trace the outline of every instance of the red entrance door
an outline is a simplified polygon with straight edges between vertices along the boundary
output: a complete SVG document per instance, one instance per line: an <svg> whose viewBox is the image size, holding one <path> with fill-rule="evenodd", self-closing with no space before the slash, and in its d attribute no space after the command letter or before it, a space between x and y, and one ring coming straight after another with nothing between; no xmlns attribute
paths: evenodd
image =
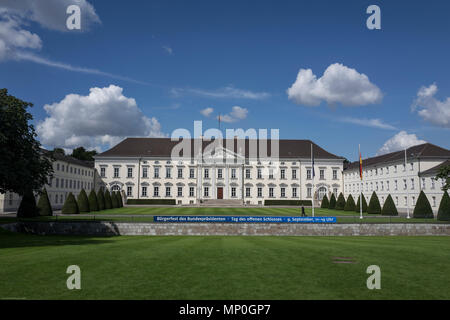
<svg viewBox="0 0 450 320"><path fill-rule="evenodd" d="M223 189L224 188L221 187L217 188L217 199L223 199Z"/></svg>

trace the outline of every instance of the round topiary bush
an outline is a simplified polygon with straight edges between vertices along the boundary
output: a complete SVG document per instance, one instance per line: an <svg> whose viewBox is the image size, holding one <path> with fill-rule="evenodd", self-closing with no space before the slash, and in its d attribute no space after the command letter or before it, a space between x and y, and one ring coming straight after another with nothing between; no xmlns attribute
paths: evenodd
<svg viewBox="0 0 450 320"><path fill-rule="evenodd" d="M337 200L336 204L335 209L340 210L344 210L346 204L345 199L345 198L342 193L340 193Z"/></svg>
<svg viewBox="0 0 450 320"><path fill-rule="evenodd" d="M445 191L441 200L440 205L438 211L437 219L441 221L450 221L450 198L447 192L448 191Z"/></svg>
<svg viewBox="0 0 450 320"><path fill-rule="evenodd" d="M48 194L45 188L44 188L40 196L37 207L39 212L39 215L42 216L52 216L53 213L52 210L51 204L48 197Z"/></svg>
<svg viewBox="0 0 450 320"><path fill-rule="evenodd" d="M398 212L394 202L390 194L389 194L383 206L381 214L387 216L398 216Z"/></svg>
<svg viewBox="0 0 450 320"><path fill-rule="evenodd" d="M102 188L101 187L97 193L97 197L98 207L99 211L101 211L105 209L105 203L104 192Z"/></svg>
<svg viewBox="0 0 450 320"><path fill-rule="evenodd" d="M117 193L116 191L112 191L111 196L112 209L113 208L118 208L119 205L118 200Z"/></svg>
<svg viewBox="0 0 450 320"><path fill-rule="evenodd" d="M414 209L413 216L415 218L434 218L434 215L430 204L428 200L428 199L423 191L422 190L418 198Z"/></svg>
<svg viewBox="0 0 450 320"><path fill-rule="evenodd" d="M78 197L77 202L78 200L78 205L80 213L89 213L90 211L89 203L88 198L84 189L82 189L79 194Z"/></svg>
<svg viewBox="0 0 450 320"><path fill-rule="evenodd" d="M109 190L106 190L104 195L105 205L105 209L111 209L112 207L112 201L111 196Z"/></svg>
<svg viewBox="0 0 450 320"><path fill-rule="evenodd" d="M97 196L94 190L91 190L91 191L88 197L90 211L92 212L95 211L99 211L98 205Z"/></svg>
<svg viewBox="0 0 450 320"><path fill-rule="evenodd" d="M349 195L346 202L344 209L344 211L354 211L355 209L355 203L353 198L352 195Z"/></svg>
<svg viewBox="0 0 450 320"><path fill-rule="evenodd" d="M73 194L72 195L71 191L67 197L62 209L62 214L79 214L79 210L77 202Z"/></svg>
<svg viewBox="0 0 450 320"><path fill-rule="evenodd" d="M381 214L381 206L377 195L375 191L374 191L369 202L369 205L367 211L370 214Z"/></svg>
<svg viewBox="0 0 450 320"><path fill-rule="evenodd" d="M362 196L362 212L367 212L367 203L365 198L363 194L361 194ZM361 197L359 194L358 197L357 203L355 207L355 212L358 212L358 214L361 210L361 205L360 203Z"/></svg>
<svg viewBox="0 0 450 320"><path fill-rule="evenodd" d="M27 218L36 217L39 215L38 207L37 209L35 198L32 190L27 190L29 191L26 191L21 200L17 213L17 217L23 218Z"/></svg>
<svg viewBox="0 0 450 320"><path fill-rule="evenodd" d="M334 193L333 193L330 198L329 207L327 208L331 209L335 209L336 205L336 199Z"/></svg>
<svg viewBox="0 0 450 320"><path fill-rule="evenodd" d="M323 200L322 198L321 208L325 208L327 209L329 207L329 203L327 195L324 195Z"/></svg>

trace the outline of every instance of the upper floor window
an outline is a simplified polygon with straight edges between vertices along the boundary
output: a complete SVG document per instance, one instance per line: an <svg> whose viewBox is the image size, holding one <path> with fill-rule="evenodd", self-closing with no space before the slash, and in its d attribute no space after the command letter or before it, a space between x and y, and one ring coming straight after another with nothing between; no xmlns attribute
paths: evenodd
<svg viewBox="0 0 450 320"><path fill-rule="evenodd" d="M148 168L147 167L143 167L143 173L142 177L145 178L149 177L148 176Z"/></svg>
<svg viewBox="0 0 450 320"><path fill-rule="evenodd" d="M193 178L195 177L195 170L192 168L190 168L190 176L188 177Z"/></svg>
<svg viewBox="0 0 450 320"><path fill-rule="evenodd" d="M106 175L105 172L107 171L105 169L107 168L101 167L100 170L100 174L103 179Z"/></svg>
<svg viewBox="0 0 450 320"><path fill-rule="evenodd" d="M209 170L210 169L206 168L204 170L204 178L208 179L209 177Z"/></svg>
<svg viewBox="0 0 450 320"><path fill-rule="evenodd" d="M292 179L297 179L297 170L296 169L292 169Z"/></svg>
<svg viewBox="0 0 450 320"><path fill-rule="evenodd" d="M410 170L413 171L414 169L414 163L411 163L410 166Z"/></svg>
<svg viewBox="0 0 450 320"><path fill-rule="evenodd" d="M159 178L159 167L155 167L154 170L154 178Z"/></svg>
<svg viewBox="0 0 450 320"><path fill-rule="evenodd" d="M337 170L335 169L333 169L333 179L336 180L337 180Z"/></svg>
<svg viewBox="0 0 450 320"><path fill-rule="evenodd" d="M251 177L251 173L250 175L251 171L248 167L246 170L246 179L250 179Z"/></svg>
<svg viewBox="0 0 450 320"><path fill-rule="evenodd" d="M234 179L236 178L236 169L234 168L232 168L231 173L231 178Z"/></svg>
<svg viewBox="0 0 450 320"><path fill-rule="evenodd" d="M182 168L178 168L178 173L177 177L179 178L183 178L183 169Z"/></svg>
<svg viewBox="0 0 450 320"><path fill-rule="evenodd" d="M166 167L166 178L171 178L171 168L170 167Z"/></svg>
<svg viewBox="0 0 450 320"><path fill-rule="evenodd" d="M324 175L325 171L324 169L320 169L320 179L323 180L325 179Z"/></svg>
<svg viewBox="0 0 450 320"><path fill-rule="evenodd" d="M127 167L127 176L128 178L132 178L133 176L133 168L129 167L128 169Z"/></svg>
<svg viewBox="0 0 450 320"><path fill-rule="evenodd" d="M285 179L285 169L281 169L281 179Z"/></svg>
<svg viewBox="0 0 450 320"><path fill-rule="evenodd" d="M259 168L257 170L257 177L258 179L262 179L262 170L263 169Z"/></svg>
<svg viewBox="0 0 450 320"><path fill-rule="evenodd" d="M116 167L114 169L114 178L119 178L119 169L120 168Z"/></svg>
<svg viewBox="0 0 450 320"><path fill-rule="evenodd" d="M307 169L307 180L311 180L311 169Z"/></svg>
<svg viewBox="0 0 450 320"><path fill-rule="evenodd" d="M274 173L272 168L270 168L269 171L269 179L274 179Z"/></svg>

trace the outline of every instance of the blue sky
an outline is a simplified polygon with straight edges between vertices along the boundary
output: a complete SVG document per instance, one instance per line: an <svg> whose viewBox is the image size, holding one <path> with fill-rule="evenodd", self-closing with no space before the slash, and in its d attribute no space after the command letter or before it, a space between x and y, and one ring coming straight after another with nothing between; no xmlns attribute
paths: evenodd
<svg viewBox="0 0 450 320"><path fill-rule="evenodd" d="M450 102L449 62L450 3L446 1L230 1L151 1L63 0L62 3L79 3L82 11L82 31L70 31L58 26L68 15L62 10L51 12L57 24L51 25L39 13L45 13L48 8L26 6L28 0L23 0L23 7L6 0L0 22L14 18L15 24L0 24L0 87L6 87L11 94L34 103L32 110L36 127L45 122L38 131L41 141L48 147L58 146L68 148L81 144L89 148L107 148L125 136L138 135L169 135L176 128L193 129L193 120L202 120L204 129L218 126L216 116L220 113L230 123L222 123L222 128L280 128L280 139L310 139L331 152L356 161L359 143L364 157L376 155L386 142L384 153L424 140L450 149ZM289 97L287 91L295 82L300 69L311 69L317 81L330 66L342 65L337 76L329 80L336 88L350 80L338 78L353 70L358 77L337 91L343 96L332 101L334 93L317 86L313 87L318 105L312 105L303 98ZM37 36L41 43L16 45L1 29L28 32ZM381 8L381 30L369 30L366 26L366 8L373 3ZM355 99L354 94L370 94L377 93L378 97ZM110 95L107 105L97 105L102 94ZM121 116L124 100L130 109L126 116ZM296 91L309 96L311 91L303 86ZM199 112L211 107L214 111L207 117ZM95 116L93 110L104 110L105 118ZM88 99L82 99L90 94L90 88L100 88ZM2 56L1 40L9 50ZM353 98L358 101L349 107L345 101ZM97 71L80 72L75 68L89 68ZM364 82L361 73L368 77L360 88L357 81ZM83 123L75 122L76 114L82 118ZM72 99L65 97L72 94L79 95ZM54 105L46 111L43 105ZM49 63L64 64L55 67Z"/></svg>

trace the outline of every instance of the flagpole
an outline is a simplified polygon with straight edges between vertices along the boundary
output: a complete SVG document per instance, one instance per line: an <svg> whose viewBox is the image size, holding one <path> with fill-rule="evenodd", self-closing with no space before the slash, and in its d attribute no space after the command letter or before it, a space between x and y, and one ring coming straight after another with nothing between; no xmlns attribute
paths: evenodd
<svg viewBox="0 0 450 320"><path fill-rule="evenodd" d="M314 182L314 178L315 174L314 169L313 150L313 146L311 143L311 156L312 176L312 210L312 217L316 216L315 215L314 208L314 187L315 189Z"/></svg>
<svg viewBox="0 0 450 320"><path fill-rule="evenodd" d="M408 184L407 177L407 151L405 148L405 171L406 185L407 199L406 203L407 207L407 219L410 219L409 200L409 193L407 185Z"/></svg>
<svg viewBox="0 0 450 320"><path fill-rule="evenodd" d="M362 178L362 160L361 155L360 146L359 144L359 149L360 167L360 219L363 219L362 210L362 185L363 187Z"/></svg>

